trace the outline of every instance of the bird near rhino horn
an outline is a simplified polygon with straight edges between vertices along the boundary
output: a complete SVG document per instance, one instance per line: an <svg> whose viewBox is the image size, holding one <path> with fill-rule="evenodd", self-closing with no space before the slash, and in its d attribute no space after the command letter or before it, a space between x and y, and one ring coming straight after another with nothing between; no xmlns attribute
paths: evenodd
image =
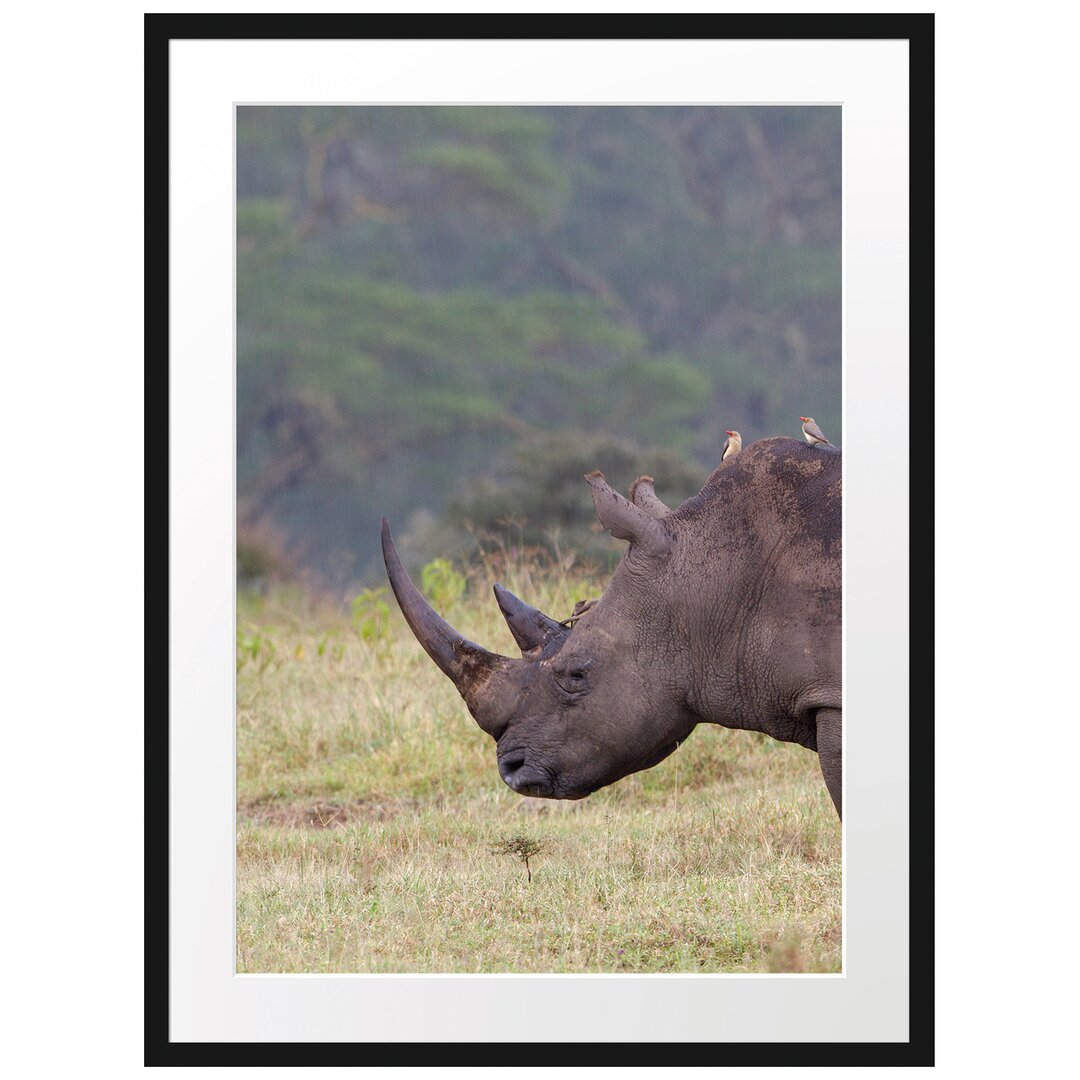
<svg viewBox="0 0 1080 1080"><path fill-rule="evenodd" d="M562 621L559 625L567 628L571 627L583 617L587 613L594 608L598 602L597 598L596 599L580 600L575 603L572 613L568 618Z"/></svg>
<svg viewBox="0 0 1080 1080"><path fill-rule="evenodd" d="M807 442L812 445L832 445L816 422L812 417L805 417L801 416L803 434Z"/></svg>
<svg viewBox="0 0 1080 1080"><path fill-rule="evenodd" d="M734 430L728 430L726 433L728 437L724 444L722 452L722 461L738 453L742 447L742 441L740 433Z"/></svg>

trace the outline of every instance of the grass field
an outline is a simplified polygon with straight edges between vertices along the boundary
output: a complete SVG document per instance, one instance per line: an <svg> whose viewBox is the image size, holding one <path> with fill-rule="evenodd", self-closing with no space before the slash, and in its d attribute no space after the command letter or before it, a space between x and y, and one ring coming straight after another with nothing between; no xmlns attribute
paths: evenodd
<svg viewBox="0 0 1080 1080"><path fill-rule="evenodd" d="M574 803L523 799L504 786L496 771L494 743L473 722L451 684L424 655L386 594L360 596L351 613L292 589L241 597L238 622L238 711L237 970L243 972L836 972L841 966L841 830L812 752L752 734L702 726L664 763ZM445 565L432 568L425 586L439 609L465 635L507 655L518 655L489 591L494 579L559 618L569 613L576 599L599 595L600 582L565 565L540 573L533 565L508 560L465 581ZM526 867L516 853L497 850L530 841L539 848Z"/></svg>

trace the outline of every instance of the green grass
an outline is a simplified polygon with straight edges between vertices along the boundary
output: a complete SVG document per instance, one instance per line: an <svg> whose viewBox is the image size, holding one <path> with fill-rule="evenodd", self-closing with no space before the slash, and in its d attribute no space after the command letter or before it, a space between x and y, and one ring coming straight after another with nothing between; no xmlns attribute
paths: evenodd
<svg viewBox="0 0 1080 1080"><path fill-rule="evenodd" d="M238 970L242 972L643 972L840 971L841 962L841 832L813 753L754 734L703 726L666 762L573 803L521 799L502 784L496 771L494 743L474 724L452 686L426 657L394 608L372 631L368 602L354 625L345 606L339 610L298 592L279 590L264 598L241 598L238 639ZM496 579L557 617L568 615L576 599L599 595L598 581L566 564L546 572L516 561L477 574L443 614L464 634L512 656L517 654L488 587ZM543 849L530 857L531 883L518 855L493 850L518 838L537 841Z"/></svg>

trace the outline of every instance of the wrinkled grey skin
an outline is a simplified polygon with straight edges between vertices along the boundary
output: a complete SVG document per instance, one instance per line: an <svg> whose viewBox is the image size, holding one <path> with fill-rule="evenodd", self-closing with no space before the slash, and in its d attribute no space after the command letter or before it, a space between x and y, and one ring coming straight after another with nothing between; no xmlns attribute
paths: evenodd
<svg viewBox="0 0 1080 1080"><path fill-rule="evenodd" d="M522 652L521 660L497 656L462 638L427 605L403 570L384 520L383 554L395 595L417 639L456 685L477 723L496 740L499 774L514 791L533 796L574 800L664 759L700 722L757 731L819 751L823 775L838 812L841 807L841 451L776 437L750 445L717 467L700 493L671 512L655 495L648 477L632 488L633 503L614 492L597 472L587 477L599 516L612 535L631 543L602 598L568 629L495 585L496 598Z"/></svg>

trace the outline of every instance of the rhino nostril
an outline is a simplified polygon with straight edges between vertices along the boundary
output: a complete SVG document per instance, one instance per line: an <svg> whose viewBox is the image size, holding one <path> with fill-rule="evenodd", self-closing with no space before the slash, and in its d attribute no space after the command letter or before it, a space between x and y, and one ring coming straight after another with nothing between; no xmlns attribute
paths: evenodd
<svg viewBox="0 0 1080 1080"><path fill-rule="evenodd" d="M506 784L518 793L540 797L549 797L553 791L547 771L526 764L526 754L522 752L510 752L499 758L498 765L500 776Z"/></svg>
<svg viewBox="0 0 1080 1080"><path fill-rule="evenodd" d="M504 755L499 760L499 770L504 780L508 783L510 776L524 766L525 762L525 753L517 752Z"/></svg>

